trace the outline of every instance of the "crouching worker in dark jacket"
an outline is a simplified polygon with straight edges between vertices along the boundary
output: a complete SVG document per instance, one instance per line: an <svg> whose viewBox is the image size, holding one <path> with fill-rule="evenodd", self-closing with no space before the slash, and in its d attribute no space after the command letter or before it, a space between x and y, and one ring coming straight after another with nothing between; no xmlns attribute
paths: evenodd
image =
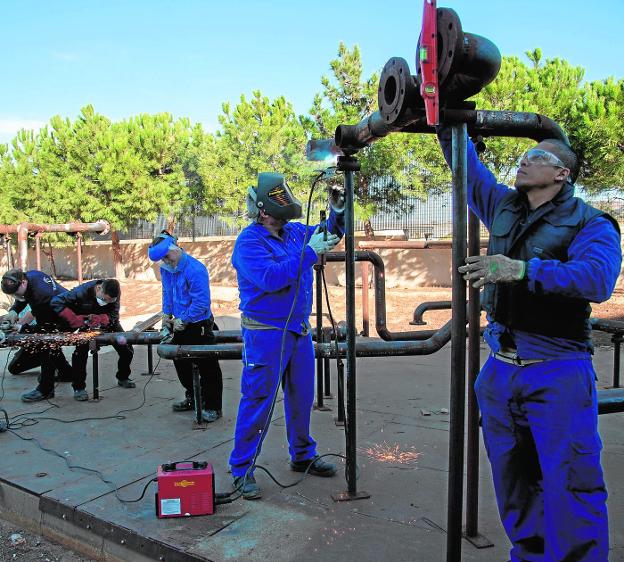
<svg viewBox="0 0 624 562"><path fill-rule="evenodd" d="M56 331L58 320L50 305L52 297L67 291L56 280L43 272L35 270L24 272L18 269L11 269L2 276L1 288L4 293L13 297L15 301L7 314L0 318L1 329L5 331L14 331L22 333L31 332L43 333ZM9 373L16 375L37 367L41 369L38 387L22 395L21 399L25 402L36 402L54 397L54 372L58 371L60 381L69 381L72 377L72 371L61 349L50 350L46 349L35 350L20 348L8 365ZM20 317L28 305L31 310ZM33 319L37 322L31 325Z"/></svg>
<svg viewBox="0 0 624 562"><path fill-rule="evenodd" d="M115 279L89 281L53 298L51 302L51 306L66 329L72 331L83 328L113 332L124 332L119 320L120 298L121 292L119 282ZM85 344L76 346L72 358L74 398L79 401L88 401L88 395L86 389L86 371L89 347ZM130 378L133 349L131 345L112 344L119 356L116 378L120 387L125 388L135 388L135 384Z"/></svg>

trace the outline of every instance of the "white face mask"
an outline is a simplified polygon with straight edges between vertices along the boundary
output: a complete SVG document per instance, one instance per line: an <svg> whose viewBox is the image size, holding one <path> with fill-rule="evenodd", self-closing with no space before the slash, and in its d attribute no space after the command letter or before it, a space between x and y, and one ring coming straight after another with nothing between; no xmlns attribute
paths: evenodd
<svg viewBox="0 0 624 562"><path fill-rule="evenodd" d="M109 304L108 302L103 299L96 297L97 302L99 306L105 306Z"/></svg>

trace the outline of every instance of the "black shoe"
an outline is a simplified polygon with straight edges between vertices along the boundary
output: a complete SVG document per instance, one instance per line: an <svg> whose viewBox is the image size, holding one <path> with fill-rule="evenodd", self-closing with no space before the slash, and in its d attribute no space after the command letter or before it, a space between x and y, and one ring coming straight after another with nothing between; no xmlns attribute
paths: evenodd
<svg viewBox="0 0 624 562"><path fill-rule="evenodd" d="M207 423L211 423L216 421L222 417L222 410L214 410L202 409L202 420Z"/></svg>
<svg viewBox="0 0 624 562"><path fill-rule="evenodd" d="M194 402L190 398L186 398L181 401L172 403L172 411L178 412L194 410Z"/></svg>
<svg viewBox="0 0 624 562"><path fill-rule="evenodd" d="M118 380L118 386L123 388L130 389L135 388L136 386L135 382L128 378L129 379L126 379Z"/></svg>
<svg viewBox="0 0 624 562"><path fill-rule="evenodd" d="M42 393L37 387L35 389L25 394L21 395L21 400L24 402L35 402L49 399L54 397L54 390L47 393Z"/></svg>
<svg viewBox="0 0 624 562"><path fill-rule="evenodd" d="M245 480L245 476L234 477L233 484L234 491L238 493L242 493L243 498L249 500L259 499L262 495L260 487L257 484L253 475L248 475Z"/></svg>
<svg viewBox="0 0 624 562"><path fill-rule="evenodd" d="M291 461L290 465L292 470L296 472L306 472L311 475L326 477L330 477L335 475L337 471L336 466L321 459L317 455L311 459L300 461ZM310 467L308 471L308 467Z"/></svg>

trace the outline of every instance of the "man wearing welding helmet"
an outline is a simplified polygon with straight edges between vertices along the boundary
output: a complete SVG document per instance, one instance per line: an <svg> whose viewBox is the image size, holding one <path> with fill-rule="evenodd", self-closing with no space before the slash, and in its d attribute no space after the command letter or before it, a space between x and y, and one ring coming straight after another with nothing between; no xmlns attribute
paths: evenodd
<svg viewBox="0 0 624 562"><path fill-rule="evenodd" d="M173 335L171 343L179 345L209 345L215 342L213 330L217 329L211 310L209 275L206 266L179 247L176 238L164 230L149 246L148 253L150 259L160 264L162 291L163 331ZM213 358L187 360L174 360L174 364L179 380L185 390L185 398L173 404L172 409L177 412L193 410L195 406L193 396L193 365L199 369L202 403L202 420L207 423L214 422L222 417L222 373L218 360Z"/></svg>
<svg viewBox="0 0 624 562"><path fill-rule="evenodd" d="M18 269L11 269L3 275L1 283L2 292L14 298L14 302L7 314L0 318L0 327L1 331L34 332L48 332L57 330L57 318L50 305L52 298L67 291L54 279L43 272L35 270L24 272ZM47 350L33 351L21 348L16 353L7 366L8 371L15 375L39 366L41 371L37 388L21 397L25 401L37 401L54 397L54 372L58 371L59 381L72 381L72 370L60 349L51 351ZM22 314L28 305L31 311ZM30 325L33 319L37 321L35 325Z"/></svg>
<svg viewBox="0 0 624 562"><path fill-rule="evenodd" d="M558 140L548 138L527 152L519 162L514 190L497 183L493 174L480 162L472 143L468 140L468 203L491 233L487 256L470 256L459 270L476 287L484 287L481 301L490 321L484 337L492 350L476 381L475 390L482 416L483 437L490 461L501 519L511 543L511 560L565 560L608 561L607 495L600 462L601 442L597 428L596 378L591 359L592 350L589 302L605 302L611 295L621 268L620 231L614 219L574 196L574 181L578 168L577 157L570 147ZM451 131L444 126L439 132L439 139L449 166L451 161Z"/></svg>
<svg viewBox="0 0 624 562"><path fill-rule="evenodd" d="M236 240L232 260L238 279L243 340L243 365L240 400L235 435L235 442L230 461L235 488L247 499L259 498L261 493L253 474L253 465L262 434L268 430L267 424L280 381L283 389L286 426L292 470L319 476L334 476L335 466L317 457L315 440L310 436L309 426L314 393L314 353L309 321L312 304L312 268L319 255L331 250L339 241L344 232L344 198L341 192L332 191L332 210L327 221L327 233L316 227L290 221L301 217L301 205L294 196L282 175L275 173L259 173L257 186L249 187L247 202L248 213L253 222L243 230Z"/></svg>
<svg viewBox="0 0 624 562"><path fill-rule="evenodd" d="M124 332L119 319L121 291L119 282L115 279L101 279L86 282L65 293L55 296L50 303L64 329L69 331L90 330L96 330L110 332ZM88 394L86 390L87 364L89 348L88 344L76 345L72 358L74 398L79 401L88 401ZM114 343L113 346L119 357L116 376L118 386L127 389L135 388L135 384L129 377L131 373L131 363L133 356L133 347L128 344Z"/></svg>

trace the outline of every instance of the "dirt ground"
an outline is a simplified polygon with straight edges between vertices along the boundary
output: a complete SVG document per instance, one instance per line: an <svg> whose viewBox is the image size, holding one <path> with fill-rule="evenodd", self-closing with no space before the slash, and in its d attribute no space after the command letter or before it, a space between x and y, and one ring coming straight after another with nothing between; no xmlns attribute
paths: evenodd
<svg viewBox="0 0 624 562"><path fill-rule="evenodd" d="M89 558L86 558L72 552L65 547L27 531L0 518L0 560L5 561L17 560L24 562L96 562Z"/></svg>
<svg viewBox="0 0 624 562"><path fill-rule="evenodd" d="M451 288L424 287L413 289L386 289L387 328L391 331L409 331L421 329L435 329L447 322L450 317L450 310L428 311L423 318L428 324L422 327L410 325L414 310L420 303L428 301L447 301L451 299ZM157 313L161 307L161 290L159 282L124 281L122 285L122 317ZM212 311L215 316L237 315L239 302L236 291L231 287L212 286ZM617 289L611 299L604 303L593 305L593 316L615 320L624 320L624 291ZM330 304L335 321L346 320L345 305L345 287L329 286ZM356 319L358 332L362 330L362 290L359 286L356 290ZM373 288L369 292L369 305L370 335L375 337L374 323L375 313ZM611 335L594 331L594 341L596 345L610 345ZM324 302L323 310L327 314L327 308ZM482 323L485 323L485 315L482 315Z"/></svg>

